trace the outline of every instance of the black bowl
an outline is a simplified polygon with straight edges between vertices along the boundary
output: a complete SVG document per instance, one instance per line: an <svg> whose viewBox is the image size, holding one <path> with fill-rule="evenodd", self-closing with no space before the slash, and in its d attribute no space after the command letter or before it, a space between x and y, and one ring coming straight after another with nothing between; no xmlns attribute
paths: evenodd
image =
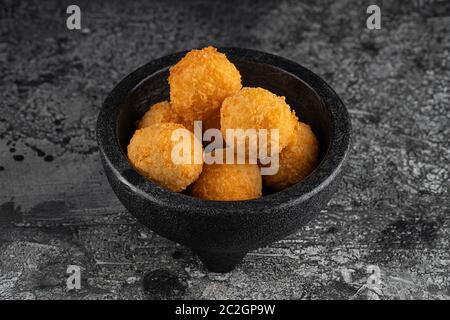
<svg viewBox="0 0 450 320"><path fill-rule="evenodd" d="M317 75L296 63L271 54L241 48L221 48L222 52L237 66L242 76L244 86L260 86L285 97L290 106L295 110L301 121L308 123L318 137L321 148L321 163L305 180L279 192L268 194L256 200L224 202L203 200L164 189L137 173L128 162L126 154L127 145L135 129L135 121L140 118L151 104L168 99L169 95L168 78L168 68L180 60L186 52L177 53L154 60L131 73L116 86L105 100L97 121L97 138L104 168L112 188L125 207L144 225L164 237L192 248L209 270L216 272L227 272L232 270L242 259L248 251L264 246L295 232L313 218L330 199L342 174L343 165L349 152L351 127L348 113L343 103L330 86Z"/></svg>

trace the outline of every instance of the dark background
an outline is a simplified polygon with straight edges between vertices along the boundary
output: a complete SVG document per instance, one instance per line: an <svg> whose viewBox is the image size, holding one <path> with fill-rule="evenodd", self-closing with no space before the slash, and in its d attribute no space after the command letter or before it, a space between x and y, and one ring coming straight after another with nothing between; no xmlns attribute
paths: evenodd
<svg viewBox="0 0 450 320"><path fill-rule="evenodd" d="M431 299L450 298L449 180L450 146L450 6L448 1L319 1L314 3L293 1L74 1L82 10L82 31L69 31L66 27L66 1L9 1L1 0L0 24L0 299L23 298L256 298L307 299L330 298ZM118 81L140 65L165 54L206 45L247 47L281 55L308 67L332 85L349 109L354 130L354 142L348 170L340 189L319 217L295 235L249 254L236 270L226 275L209 274L189 250L156 235L137 223L126 211L113 194L102 171L95 140L95 122L102 100ZM66 290L66 269L69 264L82 266L82 289L76 292ZM370 292L365 287L367 265L376 265L381 269L382 292ZM381 6L382 30L366 30L366 7L375 3ZM345 281L342 270L353 271L353 279Z"/></svg>

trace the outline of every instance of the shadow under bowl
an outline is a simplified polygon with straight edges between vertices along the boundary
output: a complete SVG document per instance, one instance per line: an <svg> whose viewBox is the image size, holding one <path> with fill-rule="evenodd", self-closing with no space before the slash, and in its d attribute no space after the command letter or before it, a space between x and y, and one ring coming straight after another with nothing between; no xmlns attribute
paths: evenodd
<svg viewBox="0 0 450 320"><path fill-rule="evenodd" d="M320 143L320 164L309 176L299 183L276 193L266 191L266 195L256 200L222 202L203 200L167 190L146 179L135 171L128 161L126 153L128 143L135 130L135 123L152 104L169 98L168 74L169 68L180 60L186 52L177 53L154 60L131 73L114 88L105 100L97 121L97 137L103 165L112 188L125 207L143 224L161 236L192 248L210 271L219 272L230 272L248 252L281 239L295 232L317 215L330 199L340 179L350 146L351 126L348 113L343 103L331 87L317 75L296 63L274 55L253 50L237 48L220 48L240 71L244 86L262 87L285 97L287 102L295 111L300 120L311 126Z"/></svg>

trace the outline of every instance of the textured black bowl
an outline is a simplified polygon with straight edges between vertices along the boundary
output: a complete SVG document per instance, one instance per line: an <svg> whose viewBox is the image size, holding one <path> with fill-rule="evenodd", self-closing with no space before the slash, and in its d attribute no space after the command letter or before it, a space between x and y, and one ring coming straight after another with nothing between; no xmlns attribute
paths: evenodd
<svg viewBox="0 0 450 320"><path fill-rule="evenodd" d="M349 117L345 107L331 87L315 74L298 64L277 56L248 49L220 48L241 72L244 86L260 86L285 97L302 121L311 125L321 144L321 162L314 172L301 182L291 187L255 200L230 202L206 201L166 190L146 179L135 171L127 160L126 151L127 145L135 129L134 122L139 119L150 105L169 98L168 77L168 68L177 62L186 52L176 53L153 61L139 68L124 79L114 88L105 101L98 118L97 137L103 165L111 186L122 203L141 223L162 236L192 248L210 271L227 272L233 269L249 251L283 238L293 233L312 219L329 200L340 178L345 160L349 151L351 127Z"/></svg>

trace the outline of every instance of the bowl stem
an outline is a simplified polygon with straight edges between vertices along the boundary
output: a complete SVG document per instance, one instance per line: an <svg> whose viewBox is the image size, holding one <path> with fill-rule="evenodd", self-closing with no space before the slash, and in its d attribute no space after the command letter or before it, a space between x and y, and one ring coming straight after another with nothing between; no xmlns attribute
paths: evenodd
<svg viewBox="0 0 450 320"><path fill-rule="evenodd" d="M242 261L247 252L215 252L198 250L194 250L194 251L205 266L209 271L213 272L222 273L226 273L232 271L236 266L238 264Z"/></svg>

